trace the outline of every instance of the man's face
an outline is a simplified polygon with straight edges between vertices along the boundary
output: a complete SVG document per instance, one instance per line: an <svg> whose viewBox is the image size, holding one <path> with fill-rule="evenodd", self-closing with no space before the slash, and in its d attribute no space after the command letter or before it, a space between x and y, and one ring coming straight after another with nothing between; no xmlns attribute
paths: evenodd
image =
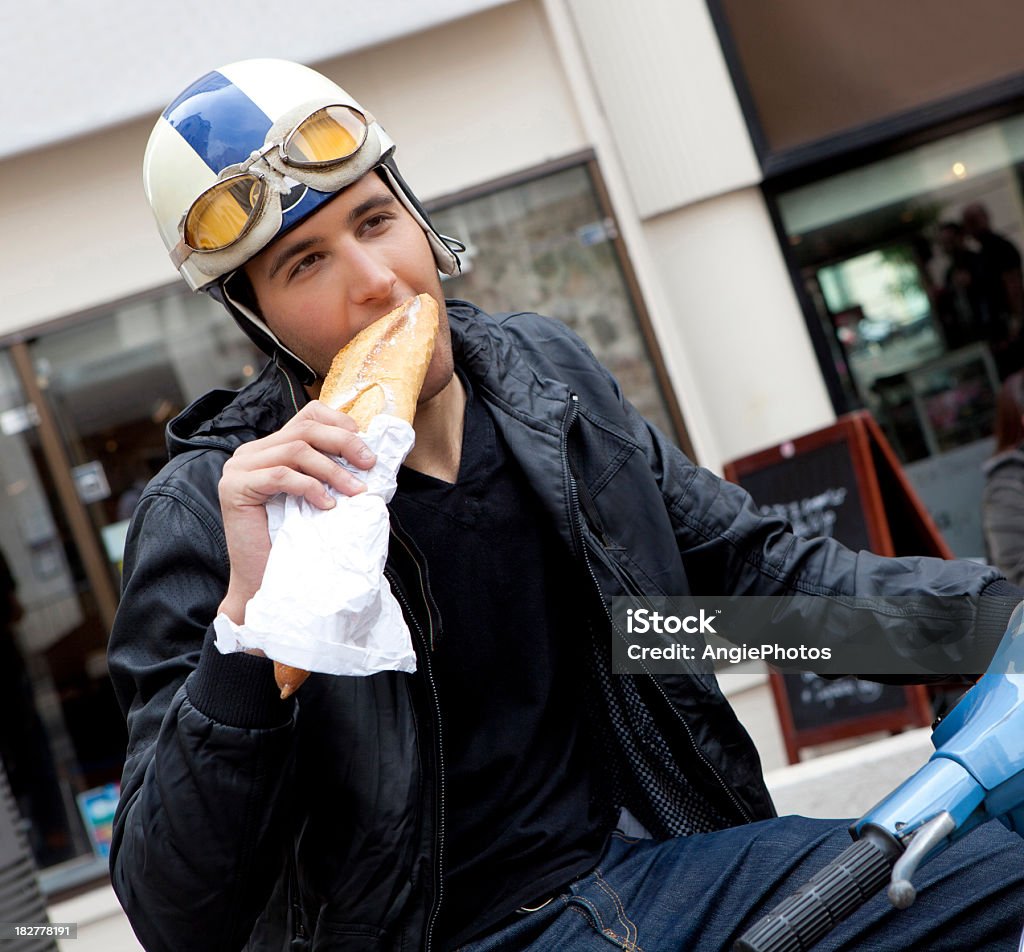
<svg viewBox="0 0 1024 952"><path fill-rule="evenodd" d="M431 294L439 304L439 331L419 402L435 396L450 381L453 370L450 333L436 265L424 231L376 174L367 174L244 265L265 321L284 344L314 369L323 380L336 353L357 333L408 298L423 292Z"/></svg>

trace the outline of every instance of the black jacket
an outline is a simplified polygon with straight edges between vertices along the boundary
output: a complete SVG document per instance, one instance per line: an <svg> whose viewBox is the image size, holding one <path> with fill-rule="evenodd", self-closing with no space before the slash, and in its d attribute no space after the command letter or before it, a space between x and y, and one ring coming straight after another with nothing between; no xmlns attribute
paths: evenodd
<svg viewBox="0 0 1024 952"><path fill-rule="evenodd" d="M240 393L212 392L188 409L168 428L172 460L142 495L128 538L122 603L110 642L110 668L131 734L110 857L114 887L147 950L283 949L414 950L432 948L432 917L443 898L444 826L444 745L430 663L431 645L442 635L424 564L394 521L387 574L408 617L418 655L417 674L384 673L363 679L313 675L294 700L279 701L268 661L243 655L220 656L212 644L212 619L227 585L228 561L216 493L222 465L235 446L278 429L305 399L296 383L274 364ZM749 593L976 595L1004 584L991 568L936 560L886 560L824 540L800 541L779 520L762 516L742 490L695 466L639 416L585 346L561 324L528 313L493 319L467 304L448 304L456 355L582 570L592 581L593 597L579 612L594 648L581 660L604 748L606 794L660 836L690 832L694 814L727 826L774 815L755 749L707 669L672 675L609 675L610 597L633 592L657 595ZM995 642L1010 611L999 599L985 599L974 621L974 636ZM913 622L893 618L884 638L895 650Z"/></svg>

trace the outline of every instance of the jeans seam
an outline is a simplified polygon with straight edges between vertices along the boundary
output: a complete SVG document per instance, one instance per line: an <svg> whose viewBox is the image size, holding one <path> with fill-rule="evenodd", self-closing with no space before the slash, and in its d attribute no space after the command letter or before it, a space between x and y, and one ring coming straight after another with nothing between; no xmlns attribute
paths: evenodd
<svg viewBox="0 0 1024 952"><path fill-rule="evenodd" d="M578 903L586 907L590 912L599 930L603 933L606 931L603 919L598 908L592 901L582 896L576 896L575 898Z"/></svg>
<svg viewBox="0 0 1024 952"><path fill-rule="evenodd" d="M592 901L576 894L570 906L573 910L583 917L592 930L596 928L601 935L614 941L627 952L645 952L642 948L627 937L618 935L614 930L605 926L600 912ZM580 904L590 911L592 918L587 916L586 912L579 908Z"/></svg>
<svg viewBox="0 0 1024 952"><path fill-rule="evenodd" d="M585 923L590 930L595 930L600 934L612 939L618 941L619 937L615 935L612 930L606 930L603 926L603 921L598 910L587 900L577 897L580 903L584 905L591 911L592 915L588 916L586 912L582 909L577 904L573 904L570 908L583 918Z"/></svg>
<svg viewBox="0 0 1024 952"><path fill-rule="evenodd" d="M595 880L597 884L612 900L616 910L618 920L625 930L625 952L635 952L638 948L638 930L636 925L626 913L623 903L615 890L602 876L600 870L595 870Z"/></svg>

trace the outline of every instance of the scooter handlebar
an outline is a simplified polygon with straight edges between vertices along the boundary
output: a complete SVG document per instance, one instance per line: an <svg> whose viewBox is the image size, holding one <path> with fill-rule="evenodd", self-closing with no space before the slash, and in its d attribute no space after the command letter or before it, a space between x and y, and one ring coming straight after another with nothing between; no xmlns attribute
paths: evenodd
<svg viewBox="0 0 1024 952"><path fill-rule="evenodd" d="M855 842L803 886L747 931L733 946L733 952L800 952L809 948L888 883L892 868L902 849L893 839L870 829L862 839Z"/></svg>

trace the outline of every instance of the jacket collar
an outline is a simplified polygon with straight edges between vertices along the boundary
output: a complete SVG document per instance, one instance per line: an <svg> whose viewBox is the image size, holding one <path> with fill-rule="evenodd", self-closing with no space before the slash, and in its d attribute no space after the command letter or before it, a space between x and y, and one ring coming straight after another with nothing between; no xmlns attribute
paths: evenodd
<svg viewBox="0 0 1024 952"><path fill-rule="evenodd" d="M515 314L489 315L470 303L455 300L447 302L455 359L492 403L518 421L538 430L552 434L560 432L559 422L563 416L570 396L569 389L564 383L541 375L525 360L524 349L542 349L545 341L526 339L519 335L514 335L506 324Z"/></svg>
<svg viewBox="0 0 1024 952"><path fill-rule="evenodd" d="M204 394L169 422L165 433L169 456L200 447L214 447L231 451L243 442L266 435L280 428L309 399L300 382L288 368L269 359L257 379L238 391L217 389Z"/></svg>
<svg viewBox="0 0 1024 952"><path fill-rule="evenodd" d="M554 528L572 550L577 548L575 510L570 498L571 475L569 471L567 438L574 407L569 387L565 383L540 374L528 359L532 351L547 357L547 361L535 361L540 367L549 363L554 351L545 339L541 323L529 322L530 333L523 333L524 322L514 322L512 314L491 316L464 302L450 302L449 313L455 356L483 397L495 410L495 425L551 518Z"/></svg>

